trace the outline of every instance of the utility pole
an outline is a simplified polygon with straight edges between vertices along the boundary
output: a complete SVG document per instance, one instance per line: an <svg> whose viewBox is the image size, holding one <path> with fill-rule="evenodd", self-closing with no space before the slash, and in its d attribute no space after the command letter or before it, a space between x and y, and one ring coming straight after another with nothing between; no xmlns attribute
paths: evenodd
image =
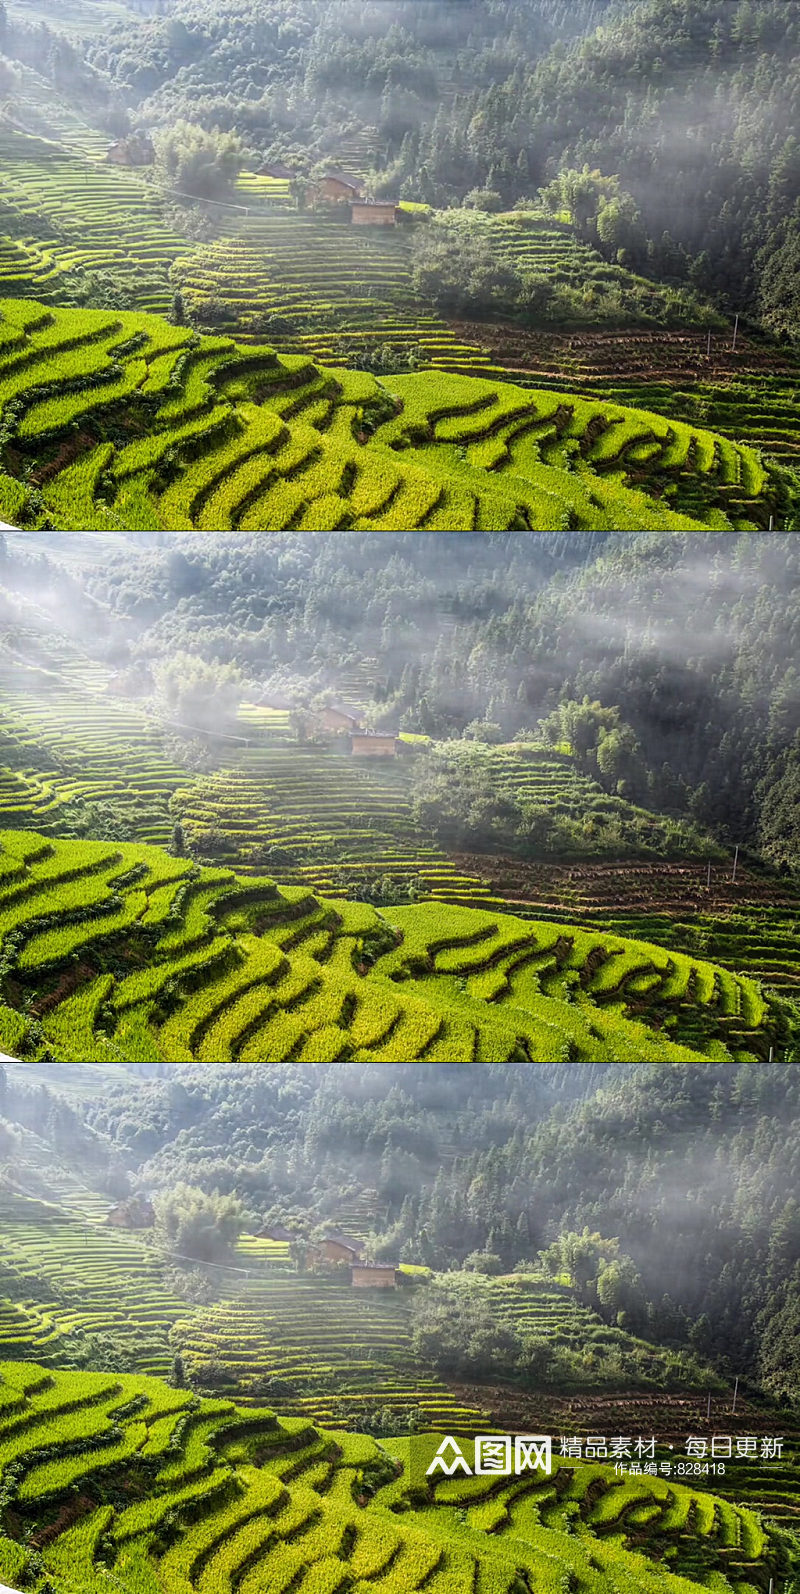
<svg viewBox="0 0 800 1594"><path fill-rule="evenodd" d="M738 1391L739 1375L736 1375L732 1409L732 1414L735 1414Z"/></svg>
<svg viewBox="0 0 800 1594"><path fill-rule="evenodd" d="M711 886L711 862L710 859L708 863L707 882L707 888L710 892Z"/></svg>
<svg viewBox="0 0 800 1594"><path fill-rule="evenodd" d="M734 353L736 349L739 321L739 313L736 314L732 348Z"/></svg>
<svg viewBox="0 0 800 1594"><path fill-rule="evenodd" d="M708 1398L707 1419L710 1424L711 1417L711 1393L709 1392Z"/></svg>
<svg viewBox="0 0 800 1594"><path fill-rule="evenodd" d="M737 869L739 849L739 844L736 844L732 876L732 882L735 882Z"/></svg>
<svg viewBox="0 0 800 1594"><path fill-rule="evenodd" d="M710 362L711 357L712 335L710 328L708 334L708 339L707 356Z"/></svg>

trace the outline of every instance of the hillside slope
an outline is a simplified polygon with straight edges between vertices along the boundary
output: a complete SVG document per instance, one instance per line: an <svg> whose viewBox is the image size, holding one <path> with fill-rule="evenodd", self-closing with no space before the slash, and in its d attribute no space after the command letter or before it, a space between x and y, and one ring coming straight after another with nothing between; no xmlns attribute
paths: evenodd
<svg viewBox="0 0 800 1594"><path fill-rule="evenodd" d="M229 870L199 869L154 847L125 843L54 841L27 831L2 832L0 918L5 954L5 1006L0 1013L0 1043L12 1052L64 1061L390 1061L417 1058L432 1061L762 1061L793 1044L781 1004L767 1003L755 983L697 958L597 932L432 902L378 912L367 904L316 898L308 889L238 878Z"/></svg>
<svg viewBox="0 0 800 1594"><path fill-rule="evenodd" d="M55 1373L31 1363L2 1363L3 1438L0 1453L18 1527L0 1539L0 1574L60 1594L98 1594L106 1588L141 1594L165 1590L204 1594L217 1590L303 1589L304 1593L409 1594L421 1587L438 1594L474 1589L513 1594L535 1587L558 1589L565 1568L574 1594L609 1594L612 1589L648 1594L693 1594L712 1571L716 1588L750 1594L772 1576L792 1573L788 1544L764 1531L757 1516L695 1486L643 1476L619 1482L609 1467L557 1462L552 1475L534 1472L520 1480L441 1480L426 1485L425 1469L442 1436L381 1447L365 1436L314 1428L306 1419L240 1411L229 1401L200 1401L155 1379L113 1374ZM22 1526L38 1530L54 1521L57 1525L35 1536L41 1550L33 1555L21 1540Z"/></svg>
<svg viewBox="0 0 800 1594"><path fill-rule="evenodd" d="M786 486L767 472L756 452L698 427L605 403L488 380L429 372L377 380L366 373L317 366L303 355L277 355L270 347L243 348L228 338L202 339L157 317L126 312L58 310L25 299L0 300L0 400L4 425L0 482L0 515L20 525L67 530L383 529L510 530L757 530L792 512Z"/></svg>
<svg viewBox="0 0 800 1594"><path fill-rule="evenodd" d="M20 1150L10 1181L25 1189L50 1183L71 1205L4 1191L0 1195L4 1245L0 1282L0 1351L7 1356L33 1357L52 1366L93 1365L109 1354L115 1367L167 1376L177 1352L194 1384L258 1406L267 1378L269 1401L281 1412L362 1426L385 1408L399 1427L412 1409L425 1424L463 1433L480 1432L500 1391L487 1388L479 1406L464 1399L414 1346L413 1333L420 1307L436 1305L451 1312L454 1281L463 1301L517 1332L546 1342L550 1359L546 1372L547 1389L585 1398L587 1391L695 1391L695 1400L719 1383L707 1367L604 1322L596 1312L581 1305L569 1285L522 1273L491 1280L452 1272L415 1282L412 1268L396 1290L365 1291L332 1274L300 1270L285 1245L243 1234L226 1264L194 1267L203 1280L203 1303L195 1304L175 1293L193 1288L169 1251L105 1224L109 1205L58 1167L54 1176L40 1168L43 1147L17 1128ZM505 1381L510 1369L483 1366L483 1377ZM519 1399L531 1398L524 1384L515 1386Z"/></svg>

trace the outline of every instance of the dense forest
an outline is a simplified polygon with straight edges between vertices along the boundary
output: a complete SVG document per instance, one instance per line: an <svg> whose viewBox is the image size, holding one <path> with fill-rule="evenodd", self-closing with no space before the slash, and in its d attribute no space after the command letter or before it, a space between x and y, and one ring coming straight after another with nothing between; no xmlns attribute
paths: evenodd
<svg viewBox="0 0 800 1594"><path fill-rule="evenodd" d="M499 821L508 841L519 831L520 816L499 806L469 752L469 743L530 735L572 744L582 768L616 794L709 828L725 842L748 844L776 866L797 867L800 681L797 672L799 552L792 537L558 536L385 534L381 539L332 534L311 539L285 532L273 537L134 539L111 561L94 558L80 576L42 553L15 552L6 562L6 581L29 592L49 591L60 624L83 630L90 614L96 647L141 690L151 690L178 668L185 688L223 717L243 689L277 692L299 710L354 665L361 665L365 701L374 729L399 728L452 741L427 764L418 792L421 819L445 827L474 811Z"/></svg>
<svg viewBox="0 0 800 1594"><path fill-rule="evenodd" d="M798 1071L779 1067L481 1067L419 1066L294 1068L290 1066L141 1070L142 1078L104 1086L84 1105L71 1106L44 1087L5 1083L0 1112L45 1134L59 1155L69 1157L117 1196L129 1188L218 1192L220 1224L230 1223L234 1196L247 1223L281 1219L296 1233L311 1234L347 1200L371 1190L376 1212L369 1254L445 1269L463 1266L488 1273L526 1263L570 1269L584 1299L607 1318L668 1346L707 1358L723 1371L747 1374L779 1396L793 1387L800 1371L800 1303L797 1118L800 1102ZM179 1223L182 1196L169 1207L169 1221Z"/></svg>
<svg viewBox="0 0 800 1594"><path fill-rule="evenodd" d="M376 196L489 209L542 201L569 211L580 234L613 260L713 298L727 311L744 311L778 333L796 331L798 323L800 32L797 10L780 0L580 0L450 0L446 3L353 4L351 0L328 0L313 6L293 0L178 0L168 15L113 25L96 41L82 47L46 29L1 24L7 55L47 71L57 91L101 114L110 133L133 127L172 130L177 123L236 138L255 157L283 158L301 178L349 140Z"/></svg>

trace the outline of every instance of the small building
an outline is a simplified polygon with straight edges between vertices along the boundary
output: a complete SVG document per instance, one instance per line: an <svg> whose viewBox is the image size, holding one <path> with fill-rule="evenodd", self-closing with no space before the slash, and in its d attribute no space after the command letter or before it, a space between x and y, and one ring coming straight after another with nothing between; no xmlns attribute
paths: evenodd
<svg viewBox="0 0 800 1594"><path fill-rule="evenodd" d="M289 180L293 178L294 174L290 168L283 162L279 160L277 161L266 162L256 170L256 175L281 180Z"/></svg>
<svg viewBox="0 0 800 1594"><path fill-rule="evenodd" d="M155 1211L151 1202L140 1196L133 1196L128 1200L113 1207L107 1215L106 1224L114 1227L131 1230L139 1230L153 1227L155 1223Z"/></svg>
<svg viewBox="0 0 800 1594"><path fill-rule="evenodd" d="M396 1268L392 1265L360 1263L351 1267L351 1282L353 1287L368 1288L396 1288L398 1284Z"/></svg>
<svg viewBox="0 0 800 1594"><path fill-rule="evenodd" d="M281 1223L267 1225L256 1232L255 1238L284 1243L289 1242L294 1238L286 1226Z"/></svg>
<svg viewBox="0 0 800 1594"><path fill-rule="evenodd" d="M153 164L155 160L155 148L151 139L143 135L134 135L112 143L107 151L106 162L127 167L140 167Z"/></svg>
<svg viewBox="0 0 800 1594"><path fill-rule="evenodd" d="M346 173L336 171L327 173L314 182L314 190L321 197L333 200L355 201L361 198L361 186L359 182Z"/></svg>
<svg viewBox="0 0 800 1594"><path fill-rule="evenodd" d="M348 1237L338 1233L334 1233L313 1244L311 1248L311 1254L319 1260L325 1260L333 1262L346 1262L352 1265L360 1263L361 1259L360 1247Z"/></svg>
<svg viewBox="0 0 800 1594"><path fill-rule="evenodd" d="M396 757L400 749L399 739L393 735L389 735L366 733L354 733L351 737L351 752L354 756L387 757Z"/></svg>
<svg viewBox="0 0 800 1594"><path fill-rule="evenodd" d="M351 220L354 225L396 226L398 219L397 207L392 203L373 202L360 200L351 204Z"/></svg>
<svg viewBox="0 0 800 1594"><path fill-rule="evenodd" d="M142 696L147 694L152 688L152 680L149 676L149 672L141 672L135 668L129 670L117 671L109 679L105 688L106 694L124 697Z"/></svg>
<svg viewBox="0 0 800 1594"><path fill-rule="evenodd" d="M337 731L357 732L360 728L360 721L357 716L344 709L333 706L328 706L321 711L320 718L323 727L328 730Z"/></svg>
<svg viewBox="0 0 800 1594"><path fill-rule="evenodd" d="M253 699L256 706L282 712L289 711L294 707L292 700L289 696L278 691L266 691Z"/></svg>

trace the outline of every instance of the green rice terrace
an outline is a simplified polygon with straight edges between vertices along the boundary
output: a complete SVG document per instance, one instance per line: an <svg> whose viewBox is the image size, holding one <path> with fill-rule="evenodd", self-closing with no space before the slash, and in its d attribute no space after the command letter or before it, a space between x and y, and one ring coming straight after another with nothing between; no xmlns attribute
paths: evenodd
<svg viewBox="0 0 800 1594"><path fill-rule="evenodd" d="M710 347L705 333L697 330L598 330L589 328L567 332L524 330L511 324L489 327L474 323L458 323L456 329L464 339L482 335L490 357L503 365L514 382L539 388L569 388L586 397L604 398L709 427L727 437L751 444L765 457L796 473L800 465L800 432L797 419L800 402L800 363L794 350L739 333L734 347L731 331L712 333Z"/></svg>
<svg viewBox="0 0 800 1594"><path fill-rule="evenodd" d="M710 875L700 862L630 861L586 862L562 864L524 862L510 857L483 858L470 854L456 854L453 862L465 872L476 868L517 914L544 919L569 917L585 927L592 926L686 950L692 949L758 979L775 993L796 1001L800 996L800 967L796 953L800 914L800 894L791 879L777 879L740 866L734 880L730 860L712 862Z"/></svg>
<svg viewBox="0 0 800 1594"><path fill-rule="evenodd" d="M344 895L351 881L414 876L423 892L468 906L503 907L503 901L482 880L486 859L464 871L414 822L411 804L416 755L369 761L336 749L324 741L299 742L287 711L242 702L232 731L199 736L212 769L199 775L191 770L192 726L175 726L154 707L115 695L112 673L42 623L42 616L26 608L29 624L14 623L4 631L0 648L1 731L0 822L60 835L80 818L110 808L132 839L167 846L176 819L199 854L246 874L263 872L266 841L269 867L281 884L305 885L322 894ZM512 746L484 753L497 783L547 802L555 814L591 825L594 838L609 826L609 849L656 856L669 845L669 822L608 794L580 773L569 756L542 748Z"/></svg>
<svg viewBox="0 0 800 1594"><path fill-rule="evenodd" d="M367 373L319 366L304 355L280 355L266 346L246 348L227 337L205 339L156 317L132 312L61 310L23 299L0 300L0 399L2 422L0 514L16 525L62 530L387 529L763 529L790 509L786 480L768 471L755 451L700 428L597 401L480 378L428 372L377 379Z"/></svg>
<svg viewBox="0 0 800 1594"><path fill-rule="evenodd" d="M667 288L636 278L580 242L567 221L531 211L469 217L469 231L485 235L495 257L579 296L580 325L572 331L450 318L412 292L415 220L391 229L356 227L295 205L286 181L242 172L228 202L182 201L184 214L152 177L106 163L107 136L83 120L30 66L23 66L13 114L0 124L0 293L46 304L121 302L128 336L85 335L85 365L73 340L53 337L39 385L31 361L32 422L15 423L22 396L12 380L4 422L0 515L16 524L88 529L353 527L719 529L789 527L797 516L799 365L792 351L732 334L717 317L708 353L706 326L675 326ZM432 373L413 407L396 378L374 384L345 369L366 354L409 350ZM176 338L131 312L168 314L176 289L212 342ZM422 431L373 428L389 393L424 415ZM94 9L71 2L59 21L92 30ZM463 375L488 384L464 401ZM348 408L376 409L365 428ZM199 212L206 239L191 237ZM285 431L268 432L277 414Z"/></svg>
<svg viewBox="0 0 800 1594"><path fill-rule="evenodd" d="M299 210L285 181L243 171L229 199L208 205L182 196L188 229L182 234L180 210L165 211L172 195L136 171L105 164L108 137L87 123L29 66L22 67L16 116L0 129L3 176L0 228L6 239L2 271L8 290L68 304L87 279L102 277L124 291L132 308L167 310L177 287L198 319L247 338L256 335L265 317L276 318L275 336L281 347L332 364L369 345L415 346L426 363L464 373L503 375L487 350L488 328L479 328L466 338L429 302L415 296L412 284L414 237L413 207L407 207L405 224L395 228L360 228L315 210ZM612 297L615 322L635 325L650 313L655 320L669 307L669 290L636 277L579 241L568 222L525 210L493 217L470 214L470 233L486 235L494 252L510 265L545 274L557 285L581 292L584 315L604 320ZM202 244L193 241L191 221L198 213L209 236Z"/></svg>
<svg viewBox="0 0 800 1594"><path fill-rule="evenodd" d="M243 1236L229 1265L203 1269L212 1301L199 1307L178 1298L164 1272L172 1257L136 1236L104 1226L104 1213L93 1191L63 1189L63 1174L41 1173L40 1147L27 1151L10 1176L20 1185L35 1184L57 1193L60 1203L3 1191L0 1200L5 1239L0 1286L7 1299L0 1307L0 1356L35 1357L57 1367L91 1343L111 1344L135 1371L166 1376L178 1351L193 1383L258 1406L268 1379L268 1398L281 1412L357 1426L376 1409L388 1409L400 1422L412 1408L428 1426L445 1426L448 1431L474 1433L485 1423L488 1391L468 1401L413 1354L411 1337L415 1289L436 1290L437 1283L414 1285L412 1268L396 1290L362 1289L317 1273L298 1272L284 1244ZM579 1303L566 1284L515 1274L506 1279L467 1283L473 1299L477 1287L493 1313L520 1331L540 1335L578 1358L574 1385L589 1381L604 1392L622 1389L661 1390L683 1387L687 1378L669 1353L608 1325Z"/></svg>
<svg viewBox="0 0 800 1594"><path fill-rule="evenodd" d="M203 1400L145 1375L62 1372L28 1361L0 1363L0 1456L4 1491L0 1575L36 1594L98 1594L106 1588L132 1594L259 1594L291 1590L304 1594L405 1593L424 1587L433 1594L512 1594L568 1587L581 1594L688 1594L699 1587L755 1594L769 1586L790 1590L796 1566L792 1542L746 1506L736 1507L699 1483L648 1476L617 1477L611 1467L555 1459L552 1472L529 1471L516 1478L424 1476L442 1435L383 1441L263 1410L247 1410L226 1399Z"/></svg>
<svg viewBox="0 0 800 1594"><path fill-rule="evenodd" d="M789 1012L753 980L697 957L602 932L433 901L378 911L367 904L317 896L305 886L284 886L222 868L207 869L144 844L59 840L25 830L2 831L0 906L5 1004L0 1011L0 1046L14 1055L61 1061L502 1061L768 1061L792 1045Z"/></svg>
<svg viewBox="0 0 800 1594"><path fill-rule="evenodd" d="M378 914L356 902L340 902L362 882L409 881L443 913L449 908L479 910L474 926L531 920L557 937L592 932L598 947L622 945L621 937L659 947L659 968L671 954L717 967L716 975L698 975L691 990L674 986L677 1010L646 1011L660 984L657 974L612 979L613 959L598 983L587 974L552 975L559 1008L541 1006L552 976L531 962L528 948L498 960L488 937L471 973L426 978L426 1001L451 1004L426 1014L413 1052L425 1058L513 1055L517 1041L500 1018L519 1000L557 1025L578 1020L575 1000L591 1000L593 1036L569 1026L556 1043L545 1027L535 1045L544 1055L604 1056L623 1040L607 1026L622 996L632 1024L624 1044L634 1058L665 1055L670 1037L713 1057L743 1051L779 1058L785 1043L783 1023L737 1038L727 1011L723 1033L689 1022L688 995L719 1015L732 1003L739 974L769 998L797 998L800 986L797 946L800 896L791 881L733 866L720 848L692 859L670 821L609 795L578 771L569 755L527 743L483 750L495 785L522 799L535 799L591 840L592 861L538 864L499 855L451 854L414 821L411 802L418 755L364 760L320 742L298 743L285 711L242 703L232 733L202 738L209 771L193 771L191 727L175 728L144 702L115 696L110 671L38 621L34 611L4 632L0 663L3 722L0 744L0 824L20 835L33 830L62 848L69 832L89 833L111 816L119 834L141 845L146 887L119 901L112 868L102 889L131 922L112 920L108 942L95 922L101 961L93 957L76 979L85 994L90 973L114 976L120 946L125 972L155 957L165 983L172 978L168 943L155 947L158 912L185 916L186 971L220 954L204 978L236 966L246 987L251 953L238 931L270 934L266 921L231 927L215 949L215 899L253 891L242 911L252 920L259 900L273 901L273 880L292 911L307 919L295 927L297 944L315 932L313 980L347 957L340 937L399 925L407 907ZM163 1051L141 1005L77 1034L69 1056L135 1060L162 1059ZM23 1018L6 1016L5 1049L13 1052L34 1019L39 1055L61 1056L67 1028L38 1014L46 990L27 980L10 1003ZM276 1058L326 1046L371 1050L378 1033L359 1026L346 1038L339 1015L326 1037L277 1040L278 1025L269 1030ZM381 1052L401 1058L415 1031L399 1023L398 994L423 991L393 968ZM165 1032L182 1056L212 1056L224 1033L212 1024L193 1038ZM175 821L210 872L156 850L170 843ZM240 1028L224 1043L234 1057L261 1044ZM348 969L342 999L366 991L365 978ZM80 934L63 965L84 965ZM157 916L144 901L160 877ZM269 1011L266 970L258 1011ZM713 983L731 981L727 996L713 994ZM605 835L606 862L597 862L598 841ZM347 929L328 935L340 913ZM531 1037L519 1031L523 1056ZM370 988L386 965L369 973Z"/></svg>
<svg viewBox="0 0 800 1594"><path fill-rule="evenodd" d="M177 1297L163 1278L167 1257L132 1236L104 1226L96 1211L87 1218L74 1203L68 1207L4 1193L0 1199L5 1236L0 1286L9 1298L0 1308L0 1355L31 1356L59 1365L92 1335L111 1343L137 1371L166 1375L178 1350L194 1378L254 1405L265 1376L277 1380L269 1393L282 1410L299 1412L315 1420L357 1421L363 1411L386 1405L400 1415L412 1406L424 1412L428 1425L451 1424L458 1431L476 1431L482 1413L460 1401L428 1367L417 1365L411 1353L409 1290L362 1292L344 1284L297 1274L285 1247L243 1236L233 1265L206 1270L215 1303L198 1310ZM666 1363L662 1352L642 1346L645 1364L661 1374ZM614 1333L619 1349L635 1344L627 1336ZM580 1308L572 1302L576 1316L573 1329L581 1325ZM561 1316L550 1327L561 1334ZM25 1183L25 1164L17 1178Z"/></svg>

